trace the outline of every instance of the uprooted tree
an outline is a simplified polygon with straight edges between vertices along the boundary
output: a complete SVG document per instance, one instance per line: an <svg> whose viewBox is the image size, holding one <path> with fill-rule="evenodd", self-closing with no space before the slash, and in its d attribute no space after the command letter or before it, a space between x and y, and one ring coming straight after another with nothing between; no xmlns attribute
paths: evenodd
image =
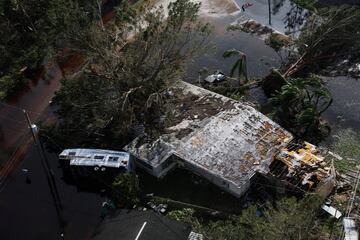
<svg viewBox="0 0 360 240"><path fill-rule="evenodd" d="M292 60L284 74L287 77L293 75L301 70L307 70L307 72L316 72L328 66L331 66L339 60L344 60L357 61L360 57L360 33L357 28L360 24L360 7L343 5L338 7L325 7L317 9L317 14L313 14L309 17L306 20L305 26L301 29L301 33L296 43L297 50L292 57Z"/></svg>
<svg viewBox="0 0 360 240"><path fill-rule="evenodd" d="M59 107L58 113L62 119L51 131L52 135L65 146L80 145L87 141L87 145L108 146L124 143L131 127L140 124L145 125L145 129L157 127L157 120L161 112L162 96L162 91L177 80L183 71L186 62L194 56L206 50L208 42L209 30L209 25L201 23L198 19L198 12L200 4L185 0L179 0L170 4L166 12L162 7L155 10L144 10L140 12L135 12L128 6L120 6L121 10L114 21L104 26L95 23L89 27L87 31L70 33L67 38L71 50L82 54L85 58L83 69L73 78L63 80L61 89L55 96L54 101Z"/></svg>

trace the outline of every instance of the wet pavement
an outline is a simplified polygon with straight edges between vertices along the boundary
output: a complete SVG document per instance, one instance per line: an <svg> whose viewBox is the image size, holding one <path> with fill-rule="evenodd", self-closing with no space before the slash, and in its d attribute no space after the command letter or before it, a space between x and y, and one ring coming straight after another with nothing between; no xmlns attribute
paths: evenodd
<svg viewBox="0 0 360 240"><path fill-rule="evenodd" d="M48 63L45 70L38 73L34 78L30 80L5 103L0 101L0 217L0 239L9 240L30 239L39 240L60 239L60 229L54 205L37 150L33 143L22 108L27 111L32 122L38 124L40 120L48 122L54 121L53 110L49 108L49 104L55 92L59 89L62 76L62 70L69 68L76 71L78 65L77 56L64 63L61 70L56 63ZM78 188L64 180L62 172L58 165L57 156L53 153L45 152L52 166L63 207L63 217L66 223L65 230L65 239L89 239L100 220L100 210L104 197L100 196L99 191L91 192L79 191ZM113 14L111 10L116 1L109 1L111 8L105 8L103 22L110 20ZM28 179L26 177L25 171L27 171Z"/></svg>
<svg viewBox="0 0 360 240"><path fill-rule="evenodd" d="M35 122L39 120L41 116L45 117L50 113L45 111L48 107L49 103L53 96L55 91L59 89L62 76L60 68L56 65L51 66L46 75L40 75L31 80L29 80L25 86L8 100L6 104L0 102L0 147L1 151L0 156L0 166L11 154L19 144L19 140L27 130L28 127L25 116L21 109L25 109L28 113L31 120Z"/></svg>
<svg viewBox="0 0 360 240"><path fill-rule="evenodd" d="M19 167L12 174L7 185L0 194L0 213L1 211L0 225L1 239L8 240L15 240L26 239L41 240L60 239L60 230L55 209L50 192L37 150L33 144L29 149ZM57 154L46 153L48 158L54 171L56 181L63 207L63 214L66 224L65 233L66 239L89 239L95 228L100 222L100 213L101 205L104 200L97 192L80 192L75 185L69 185L64 181L62 171L58 165ZM26 175L22 169L28 169L28 177L31 182L26 182Z"/></svg>

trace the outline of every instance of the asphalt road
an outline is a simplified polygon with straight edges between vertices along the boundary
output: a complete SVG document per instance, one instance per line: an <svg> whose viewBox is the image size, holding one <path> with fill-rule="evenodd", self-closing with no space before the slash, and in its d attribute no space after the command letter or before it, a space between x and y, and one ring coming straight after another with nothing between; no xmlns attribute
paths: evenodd
<svg viewBox="0 0 360 240"><path fill-rule="evenodd" d="M57 219L57 217L45 176L43 171L38 153L34 145L32 145L18 168L10 177L7 185L0 194L0 234L2 240L20 240L24 239L31 240L43 240L60 239L59 225ZM96 227L101 222L100 213L101 203L105 200L98 193L90 192L79 192L76 187L65 182L62 175L62 171L58 166L57 156L54 154L46 153L54 172L61 199L63 206L63 215L66 222L65 235L65 239L89 239ZM26 183L26 175L22 169L27 169L29 178L32 183Z"/></svg>

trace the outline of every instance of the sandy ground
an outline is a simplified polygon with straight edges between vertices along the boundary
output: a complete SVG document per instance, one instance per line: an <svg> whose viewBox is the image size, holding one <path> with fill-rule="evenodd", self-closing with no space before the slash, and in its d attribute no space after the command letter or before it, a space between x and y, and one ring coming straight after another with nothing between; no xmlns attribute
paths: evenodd
<svg viewBox="0 0 360 240"><path fill-rule="evenodd" d="M197 2L201 2L200 12L200 16L220 16L226 14L226 15L231 14L238 12L240 8L239 7L234 0L193 0L191 1ZM156 4L157 7L161 5L166 8L169 4L170 2L174 2L176 0L158 0Z"/></svg>

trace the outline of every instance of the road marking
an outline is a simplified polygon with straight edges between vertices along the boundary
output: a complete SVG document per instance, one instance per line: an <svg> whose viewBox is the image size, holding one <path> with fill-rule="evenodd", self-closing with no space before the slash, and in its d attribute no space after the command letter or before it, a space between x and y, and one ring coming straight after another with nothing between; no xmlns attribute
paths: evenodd
<svg viewBox="0 0 360 240"><path fill-rule="evenodd" d="M144 228L147 223L148 222L144 222L142 226L135 239L136 240L138 240Z"/></svg>

